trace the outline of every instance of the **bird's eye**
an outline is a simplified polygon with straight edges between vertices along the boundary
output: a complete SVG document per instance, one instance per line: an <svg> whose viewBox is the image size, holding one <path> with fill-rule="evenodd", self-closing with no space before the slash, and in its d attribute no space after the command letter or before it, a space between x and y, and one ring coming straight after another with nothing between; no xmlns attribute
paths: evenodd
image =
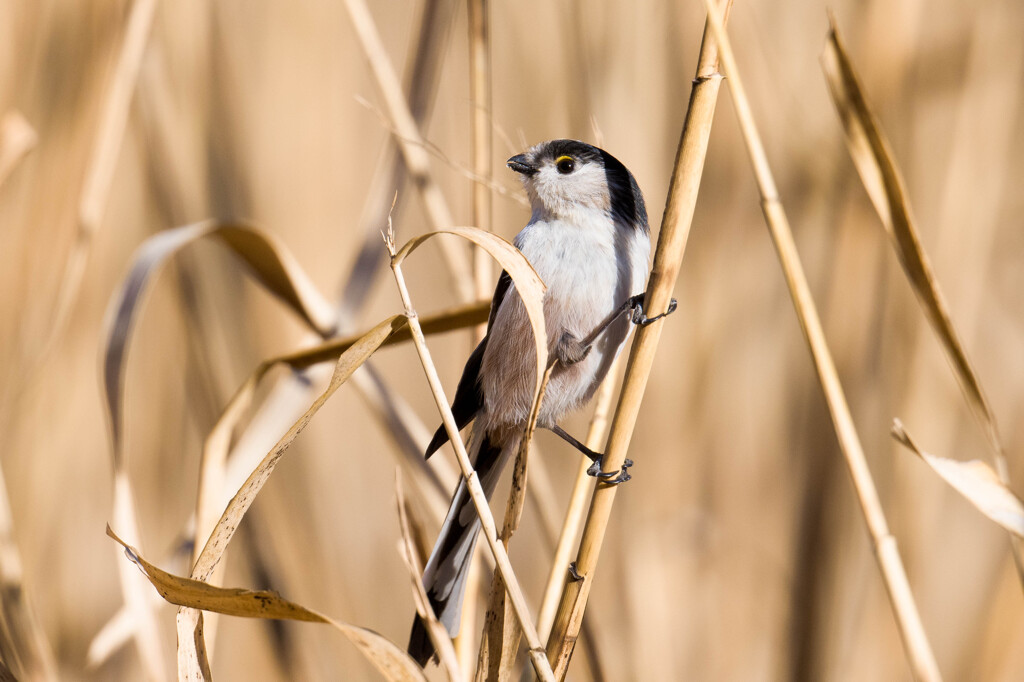
<svg viewBox="0 0 1024 682"><path fill-rule="evenodd" d="M564 174L568 174L573 172L575 168L575 162L570 156L560 156L556 162L556 167L559 173Z"/></svg>

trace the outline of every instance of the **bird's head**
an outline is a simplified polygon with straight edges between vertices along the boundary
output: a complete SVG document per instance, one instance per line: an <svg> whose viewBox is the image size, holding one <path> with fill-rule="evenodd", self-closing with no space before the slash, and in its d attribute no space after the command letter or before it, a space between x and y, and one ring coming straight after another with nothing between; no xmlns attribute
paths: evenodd
<svg viewBox="0 0 1024 682"><path fill-rule="evenodd" d="M563 139L543 142L508 160L507 166L520 175L531 202L534 214L574 222L595 211L607 213L620 226L626 228L648 230L647 218L643 197L633 176L623 164L605 151L580 141Z"/></svg>

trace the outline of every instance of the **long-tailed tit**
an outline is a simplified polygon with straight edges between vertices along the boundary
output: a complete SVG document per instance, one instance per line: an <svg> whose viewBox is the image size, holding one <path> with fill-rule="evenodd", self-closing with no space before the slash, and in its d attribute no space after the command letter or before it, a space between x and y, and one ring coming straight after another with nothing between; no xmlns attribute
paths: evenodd
<svg viewBox="0 0 1024 682"><path fill-rule="evenodd" d="M538 425L553 430L593 458L597 457L556 425L561 416L589 401L622 348L631 326L625 309L633 308L633 322L645 322L636 294L643 291L648 272L650 234L644 200L635 179L622 163L601 149L575 140L546 141L508 160L507 166L520 175L533 209L529 223L513 240L548 287L543 302L549 354L559 361L552 374L539 412ZM508 273L501 274L493 297L486 336L470 356L458 385L452 411L460 429L473 420L469 454L489 498L505 463L518 448L531 406L536 376L535 348L527 312ZM435 612L450 634L457 635L469 564L481 525L463 479L458 487L422 579ZM424 666L434 654L434 648L419 617L415 618L408 652ZM442 425L425 451L427 458L449 439ZM627 479L627 473L600 474L599 459L591 470L609 482Z"/></svg>

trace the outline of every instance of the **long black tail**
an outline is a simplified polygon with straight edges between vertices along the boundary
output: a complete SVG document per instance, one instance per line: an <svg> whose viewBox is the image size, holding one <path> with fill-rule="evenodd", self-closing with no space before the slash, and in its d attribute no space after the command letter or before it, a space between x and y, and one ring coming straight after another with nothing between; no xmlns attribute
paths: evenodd
<svg viewBox="0 0 1024 682"><path fill-rule="evenodd" d="M424 572L423 581L432 609L452 637L458 634L463 600L471 557L481 527L481 523L469 495L465 479L461 479L440 533ZM482 486L489 500L507 459L516 448L516 443L496 444L485 433L478 440L474 431L474 439L479 441L475 465ZM408 649L409 654L423 666L435 655L435 648L427 633L425 625L417 614L413 623Z"/></svg>

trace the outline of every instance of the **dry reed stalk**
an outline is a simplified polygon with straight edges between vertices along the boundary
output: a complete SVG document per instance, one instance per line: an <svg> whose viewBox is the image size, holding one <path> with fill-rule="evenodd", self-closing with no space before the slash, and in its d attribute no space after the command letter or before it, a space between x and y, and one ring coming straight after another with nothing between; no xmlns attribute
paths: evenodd
<svg viewBox="0 0 1024 682"><path fill-rule="evenodd" d="M944 350L972 413L985 434L999 479L1005 487L1010 485L1008 464L994 413L960 336L955 327L940 285L918 235L904 182L891 148L868 102L862 86L838 32L834 17L830 17L831 30L822 61L833 99L843 124L851 157L923 311ZM1024 587L1024 549L1018 537L1010 537L1010 545L1019 580Z"/></svg>
<svg viewBox="0 0 1024 682"><path fill-rule="evenodd" d="M703 168L721 76L717 72L717 49L706 25L696 75L677 152L669 193L644 305L648 315L652 317L667 310L679 271L689 232ZM575 564L580 580L567 576L548 642L548 658L552 661L558 678L564 678L579 634L596 567L615 497L616 487L599 484L595 487ZM632 346L605 453L604 471L618 471L624 462L661 333L662 323L657 322L638 329ZM724 0L725 14L730 10L732 0Z"/></svg>
<svg viewBox="0 0 1024 682"><path fill-rule="evenodd" d="M490 9L488 0L467 0L468 20L468 41L470 60L471 140L472 172L477 179L473 183L472 206L472 221L475 226L490 231L492 220L492 199L490 188L492 183L491 104L491 74L489 25ZM464 597L460 628L463 635L457 639L458 656L463 673L467 679L471 676L474 659L471 634L476 631L478 589L468 589ZM477 298L487 298L494 285L490 258L484 249L474 246L472 251L474 284ZM475 339L478 343L486 333L486 325L480 325L475 332ZM470 561L476 562L481 554L475 551Z"/></svg>
<svg viewBox="0 0 1024 682"><path fill-rule="evenodd" d="M482 523L482 532L494 556L497 570L501 575L514 610L528 642L530 659L539 677L547 682L555 679L534 626L523 594L511 565L504 546L498 537L496 526L478 477L469 458L427 346L401 270L401 260L427 237L414 240L400 251L396 251L389 221L389 230L384 239L392 258L391 264L416 348L431 391L454 450L471 498ZM459 233L488 249L495 258L500 257L493 249L495 245L503 244L512 250L505 257L519 255L518 269L509 266L517 263L502 260L502 265L509 271L517 285L534 326L538 365L546 358L546 335L536 333L543 330L543 315L540 303L543 287L538 276L531 288L521 274L533 270L517 250L486 232L475 230L476 238L470 236L470 231L463 228ZM534 395L539 399L540 385Z"/></svg>
<svg viewBox="0 0 1024 682"><path fill-rule="evenodd" d="M21 555L14 536L14 528L5 476L0 468L0 604L3 610L0 620L0 657L22 680L39 681L58 680L57 665L49 642L33 610L31 596L24 585Z"/></svg>
<svg viewBox="0 0 1024 682"><path fill-rule="evenodd" d="M402 153L396 142L390 139L375 170L359 221L358 232L364 236L352 265L340 287L341 293L338 300L339 320L343 330L347 320L354 319L369 298L378 273L385 262L380 253L379 226L386 222L396 191L401 202L406 195L404 190L409 174L402 160ZM430 119L447 45L456 4L455 0L427 0L423 4L415 41L410 45L405 74L405 89L411 113L418 129L425 129ZM378 112L382 118L387 119L383 112Z"/></svg>
<svg viewBox="0 0 1024 682"><path fill-rule="evenodd" d="M100 226L127 126L130 106L137 81L156 9L156 0L136 0L132 7L124 33L124 40L117 60L110 87L102 106L97 133L89 160L78 209L78 220L74 243L67 259L54 308L54 316L46 341L42 344L39 359L45 357L56 338L60 336L76 301L94 237Z"/></svg>
<svg viewBox="0 0 1024 682"><path fill-rule="evenodd" d="M471 127L471 148L473 181L472 212L472 224L490 232L492 224L492 197L490 189L494 184L491 167L493 155L491 132L491 70L489 33L490 11L488 0L467 0L468 16L470 64L470 95L472 104ZM475 589L481 573L478 560L485 554L476 550L471 558L468 588L464 597L460 626L461 637L456 640L457 652L463 676L468 679L472 676L475 658L471 634L476 631L477 610L476 606L480 591ZM491 260L481 247L474 247L472 252L474 283L477 296L482 299L489 295L493 284ZM477 326L474 336L480 342L486 333L486 326Z"/></svg>
<svg viewBox="0 0 1024 682"><path fill-rule="evenodd" d="M486 616L485 631L481 640L476 675L476 680L509 680L515 662L521 635L521 631L515 620L515 615L509 604L501 575L496 573L493 577ZM514 465L510 492L508 496L503 526L500 536L502 543L507 551L512 537L518 528L525 504L528 476L528 465L532 443L540 408L551 374L557 363L557 359L552 359L548 364L533 402L524 432L521 439Z"/></svg>
<svg viewBox="0 0 1024 682"><path fill-rule="evenodd" d="M547 638L550 633L561 589L569 562L569 557L583 521L586 507L585 503L595 484L595 478L586 474L591 462L581 457L563 524L560 529L550 571L538 616L538 630L542 638ZM593 450L597 450L605 433L614 396L615 380L623 360L620 355L613 364L598 393L595 408L584 444Z"/></svg>
<svg viewBox="0 0 1024 682"><path fill-rule="evenodd" d="M36 145L38 138L34 129L19 111L13 110L7 112L0 123L0 185L1 187L22 158Z"/></svg>
<svg viewBox="0 0 1024 682"><path fill-rule="evenodd" d="M450 682L460 682L464 679L452 640L432 609L430 601L422 582L423 568L413 542L410 518L411 511L405 498L400 469L396 469L395 487L401 534L400 553L409 570L415 606L418 614L426 625L428 634L437 651L440 663L446 669Z"/></svg>
<svg viewBox="0 0 1024 682"><path fill-rule="evenodd" d="M472 170L479 181L473 182L472 219L475 226L490 231L492 219L492 199L491 195L493 150L491 131L491 107L492 101L490 43L490 6L488 0L468 0L469 47L470 57L470 89L472 106L471 129ZM490 258L483 249L476 247L474 251L474 276L477 298L486 298L494 285ZM485 330L481 327L477 332L481 339Z"/></svg>
<svg viewBox="0 0 1024 682"><path fill-rule="evenodd" d="M746 146L748 150L760 193L763 213L778 254L785 278L823 390L836 433L856 490L914 676L921 680L940 680L941 676L918 613L895 539L891 534L842 388L778 193L751 111L723 24L712 1L705 0L709 22L720 45L721 58Z"/></svg>
<svg viewBox="0 0 1024 682"><path fill-rule="evenodd" d="M0 658L24 680L57 680L57 666L50 644L33 611L31 596L24 585L21 555L14 537L13 521L5 476L0 469L0 601L3 611L0 621ZM20 161L36 145L37 137L34 129L18 111L8 111L0 122L0 187L4 183ZM5 673L15 680L14 675L5 667L0 673L0 679Z"/></svg>
<svg viewBox="0 0 1024 682"><path fill-rule="evenodd" d="M388 110L388 114L398 133L395 138L402 152L406 167L421 197L433 230L438 232L454 225L451 213L443 196L430 171L428 154L412 113L402 91L401 85L364 0L345 0L345 4L357 36L369 63ZM466 302L475 300L473 278L464 253L454 248L452 244L441 241L442 253L453 279L453 285L460 300Z"/></svg>

